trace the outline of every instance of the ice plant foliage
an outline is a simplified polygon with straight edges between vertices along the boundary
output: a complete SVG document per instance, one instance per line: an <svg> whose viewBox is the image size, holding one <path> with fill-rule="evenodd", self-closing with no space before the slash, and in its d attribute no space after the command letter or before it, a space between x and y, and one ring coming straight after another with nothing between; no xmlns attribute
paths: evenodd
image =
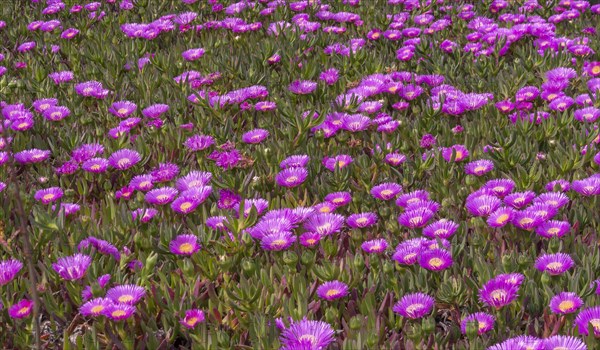
<svg viewBox="0 0 600 350"><path fill-rule="evenodd" d="M452 1L448 0L242 0L102 1L2 1L0 68L0 339L3 348L64 348L357 349L529 349L578 350L596 347L600 333L598 253L600 176L600 5L597 0Z"/></svg>

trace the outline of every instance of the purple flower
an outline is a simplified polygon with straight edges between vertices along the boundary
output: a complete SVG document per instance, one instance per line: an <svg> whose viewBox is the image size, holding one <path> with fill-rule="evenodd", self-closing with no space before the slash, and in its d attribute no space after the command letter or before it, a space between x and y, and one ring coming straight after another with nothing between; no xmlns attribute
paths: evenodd
<svg viewBox="0 0 600 350"><path fill-rule="evenodd" d="M584 196L591 196L600 194L600 179L592 177L584 179L573 181L572 186L572 190L576 191Z"/></svg>
<svg viewBox="0 0 600 350"><path fill-rule="evenodd" d="M72 256L63 257L58 259L57 262L52 264L52 268L60 275L60 277L66 280L78 280L84 277L87 270L91 263L91 257L79 253Z"/></svg>
<svg viewBox="0 0 600 350"><path fill-rule="evenodd" d="M82 165L82 169L89 172L94 173L101 173L105 172L108 167L109 163L110 162L106 159L102 158L91 158L93 159L86 160Z"/></svg>
<svg viewBox="0 0 600 350"><path fill-rule="evenodd" d="M374 198L386 201L395 198L402 190L402 186L396 183L387 182L389 183L383 183L375 186L371 189L370 193Z"/></svg>
<svg viewBox="0 0 600 350"><path fill-rule="evenodd" d="M185 176L180 178L176 182L176 186L177 190L183 192L192 188L200 187L204 187L208 185L212 179L212 175L210 172L192 171ZM222 192L227 190L221 190Z"/></svg>
<svg viewBox="0 0 600 350"><path fill-rule="evenodd" d="M337 69L333 68L329 68L321 73L319 79L323 81L328 85L332 85L336 83L338 81L339 77L339 72Z"/></svg>
<svg viewBox="0 0 600 350"><path fill-rule="evenodd" d="M175 239L170 242L169 247L170 252L177 255L181 255L190 256L196 252L200 249L200 245L198 243L198 239L195 235L189 234L185 234L181 235L178 235Z"/></svg>
<svg viewBox="0 0 600 350"><path fill-rule="evenodd" d="M280 166L281 169L292 168L301 167L305 167L308 163L310 159L311 158L307 155L292 155L281 161Z"/></svg>
<svg viewBox="0 0 600 350"><path fill-rule="evenodd" d="M419 256L418 261L419 265L424 268L431 271L440 271L449 268L453 264L453 260L451 255L447 250L437 248L423 251Z"/></svg>
<svg viewBox="0 0 600 350"><path fill-rule="evenodd" d="M303 95L312 93L317 87L317 83L312 81L306 80L296 80L291 83L288 87L289 91L295 94Z"/></svg>
<svg viewBox="0 0 600 350"><path fill-rule="evenodd" d="M56 85L63 83L68 82L74 79L74 77L73 72L69 71L57 71L59 72L54 72L49 74L48 77L51 78Z"/></svg>
<svg viewBox="0 0 600 350"><path fill-rule="evenodd" d="M569 203L569 199L564 193L558 192L551 192L547 193L543 193L534 199L534 203L540 203L548 205L558 209Z"/></svg>
<svg viewBox="0 0 600 350"><path fill-rule="evenodd" d="M194 197L187 194L183 194L174 200L171 204L171 208L176 212L180 214L184 214L185 215L190 213L196 209L202 202L203 200ZM212 187L207 187L209 195ZM198 189L196 188L187 191L192 191Z"/></svg>
<svg viewBox="0 0 600 350"><path fill-rule="evenodd" d="M156 205L164 205L172 202L179 192L175 188L169 187L164 187L160 188L154 189L146 193L145 197L145 201L151 204Z"/></svg>
<svg viewBox="0 0 600 350"><path fill-rule="evenodd" d="M501 279L492 279L485 284L479 291L479 297L481 301L489 306L499 309L511 303L517 296L519 285L511 284Z"/></svg>
<svg viewBox="0 0 600 350"><path fill-rule="evenodd" d="M192 151L198 151L203 150L211 146L215 143L214 139L212 136L202 135L194 135L190 137L184 142L184 146L191 150Z"/></svg>
<svg viewBox="0 0 600 350"><path fill-rule="evenodd" d="M130 284L122 285L116 286L108 290L106 294L106 297L111 300L115 303L131 305L135 305L137 303L145 296L146 292L144 288L136 285Z"/></svg>
<svg viewBox="0 0 600 350"><path fill-rule="evenodd" d="M51 152L46 150L32 149L28 150L25 150L14 154L14 158L18 163L25 164L39 163L49 158Z"/></svg>
<svg viewBox="0 0 600 350"><path fill-rule="evenodd" d="M126 319L132 316L136 312L136 307L131 305L119 303L115 303L108 305L106 309L104 310L103 315L109 318L114 321L118 321Z"/></svg>
<svg viewBox="0 0 600 350"><path fill-rule="evenodd" d="M58 103L58 99L54 98L45 98L43 99L39 99L33 102L32 105L36 111L36 112L41 113L42 113L49 108L57 105Z"/></svg>
<svg viewBox="0 0 600 350"><path fill-rule="evenodd" d="M539 257L536 261L534 267L540 271L549 273L551 275L559 275L565 272L569 269L574 266L574 261L568 254L560 253L554 254L544 254Z"/></svg>
<svg viewBox="0 0 600 350"><path fill-rule="evenodd" d="M262 129L255 129L248 132L247 132L242 135L242 141L245 143L252 144L256 144L260 143L266 139L269 135L269 131Z"/></svg>
<svg viewBox="0 0 600 350"><path fill-rule="evenodd" d="M169 105L163 104L157 104L149 106L142 110L142 114L146 117L152 119L160 117L162 114L166 113L169 109Z"/></svg>
<svg viewBox="0 0 600 350"><path fill-rule="evenodd" d="M594 332L594 336L599 338L600 334L600 306L595 306L583 309L576 317L574 321L574 326L578 327L578 332L583 335L588 335L588 328L591 323Z"/></svg>
<svg viewBox="0 0 600 350"><path fill-rule="evenodd" d="M18 302L10 307L8 311L10 317L16 319L21 319L26 317L30 315L32 311L34 304L34 302L30 300L24 299L23 299Z"/></svg>
<svg viewBox="0 0 600 350"><path fill-rule="evenodd" d="M458 162L463 160L469 156L469 152L467 148L465 146L461 145L454 145L450 147L442 149L442 157L448 162L452 161ZM453 159L453 155L455 155L454 157Z"/></svg>
<svg viewBox="0 0 600 350"><path fill-rule="evenodd" d="M305 168L297 167L292 168L288 168L283 170L277 174L275 179L278 185L284 187L288 188L292 188L301 185L305 181L308 176L308 172Z"/></svg>
<svg viewBox="0 0 600 350"><path fill-rule="evenodd" d="M406 208L409 205L423 201L425 201L429 200L429 194L427 191L421 190L417 190L412 192L401 195L400 195L396 201L396 205Z"/></svg>
<svg viewBox="0 0 600 350"><path fill-rule="evenodd" d="M170 181L174 178L179 174L179 168L176 164L170 163L160 163L158 167L151 170L151 174L153 178L153 181L157 183Z"/></svg>
<svg viewBox="0 0 600 350"><path fill-rule="evenodd" d="M551 337L544 339L544 343L545 349L554 350L566 349L571 350L587 350L588 348L582 340L575 337L569 336L560 335L556 335Z"/></svg>
<svg viewBox="0 0 600 350"><path fill-rule="evenodd" d="M205 50L202 48L192 48L194 49L189 49L185 51L182 53L182 57L187 61L193 61L197 60L202 57L205 53Z"/></svg>
<svg viewBox="0 0 600 350"><path fill-rule="evenodd" d="M317 289L317 295L321 298L329 301L341 298L348 295L348 286L344 283L336 280L332 281L326 282L320 285Z"/></svg>
<svg viewBox="0 0 600 350"><path fill-rule="evenodd" d="M421 293L414 293L412 294L408 294L403 296L392 308L394 312L399 314L404 317L412 319L417 319L421 318L430 313L434 305L435 299L427 294Z"/></svg>
<svg viewBox="0 0 600 350"><path fill-rule="evenodd" d="M277 104L275 102L269 101L259 101L261 102L257 102L254 107L256 111L263 111L263 112L267 111L271 111L276 109L277 108Z"/></svg>
<svg viewBox="0 0 600 350"><path fill-rule="evenodd" d="M107 96L109 91L104 89L101 83L94 81L90 81L81 83L75 85L75 89L76 93L82 96L87 97L93 97L98 99L102 99Z"/></svg>
<svg viewBox="0 0 600 350"><path fill-rule="evenodd" d="M58 200L63 197L63 192L61 188L57 187L52 187L50 188L44 189L36 191L36 192L34 196L35 199L43 204L49 204Z"/></svg>
<svg viewBox="0 0 600 350"><path fill-rule="evenodd" d="M146 192L152 189L154 186L153 176L148 174L146 175L139 175L132 178L129 184L129 187L139 191Z"/></svg>
<svg viewBox="0 0 600 350"><path fill-rule="evenodd" d="M484 159L480 159L482 160L477 160L469 163L465 165L465 172L470 175L481 176L489 172L494 169L494 164L492 161Z"/></svg>
<svg viewBox="0 0 600 350"><path fill-rule="evenodd" d="M181 320L180 318L180 323L184 326L189 329L193 329L198 323L201 323L205 321L205 316L203 311L198 309L189 309L191 310L186 310L185 315Z"/></svg>
<svg viewBox="0 0 600 350"><path fill-rule="evenodd" d="M332 234L340 231L343 225L345 220L343 216L338 214L328 213L321 213L310 216L305 222L303 227L308 231L317 233L322 236L332 235Z"/></svg>
<svg viewBox="0 0 600 350"><path fill-rule="evenodd" d="M385 160L389 165L394 166L398 166L405 162L407 158L406 157L405 155L398 153L390 153L385 156Z"/></svg>
<svg viewBox="0 0 600 350"><path fill-rule="evenodd" d="M337 167L338 168L340 169L344 168L354 161L353 160L351 156L342 154L334 157L324 157L323 161L323 165L330 171L335 171Z"/></svg>
<svg viewBox="0 0 600 350"><path fill-rule="evenodd" d="M401 225L412 229L417 228L424 227L428 222L435 214L430 210L426 208L420 208L418 209L408 210L403 213L398 217L398 221Z"/></svg>
<svg viewBox="0 0 600 350"><path fill-rule="evenodd" d="M104 313L113 303L112 299L104 298L95 298L88 301L82 305L79 309L80 313L84 316L89 316L96 317L104 314Z"/></svg>
<svg viewBox="0 0 600 350"><path fill-rule="evenodd" d="M42 114L44 118L50 121L59 121L69 116L70 112L70 111L67 107L61 106L52 106L44 110Z"/></svg>
<svg viewBox="0 0 600 350"><path fill-rule="evenodd" d="M454 222L450 220L444 219L435 222L425 227L422 232L424 236L431 238L442 238L447 239L451 237L455 233L459 226L459 225Z"/></svg>
<svg viewBox="0 0 600 350"><path fill-rule="evenodd" d="M561 292L553 297L550 302L549 306L552 312L563 315L573 313L579 309L583 305L583 301L577 294L570 292Z"/></svg>
<svg viewBox="0 0 600 350"><path fill-rule="evenodd" d="M501 206L502 202L501 200L493 196L488 195L480 195L472 199L467 199L466 206L467 210L474 216L481 216L485 217L488 216L498 209Z"/></svg>
<svg viewBox="0 0 600 350"><path fill-rule="evenodd" d="M108 111L112 114L120 118L126 118L130 115L135 112L137 108L136 104L130 101L117 101L112 104Z"/></svg>
<svg viewBox="0 0 600 350"><path fill-rule="evenodd" d="M307 349L326 349L328 345L334 341L334 330L329 324L321 321L310 321L305 318L302 320L297 322L293 322L290 326L283 331L280 337L280 340L282 344L282 350Z"/></svg>
<svg viewBox="0 0 600 350"><path fill-rule="evenodd" d="M520 209L528 205L537 195L532 191L526 191L524 192L518 192L507 195L504 199L504 203L516 209Z"/></svg>
<svg viewBox="0 0 600 350"><path fill-rule="evenodd" d="M280 251L285 250L291 246L296 240L296 236L292 233L288 231L281 232L273 233L263 236L261 240L261 247L266 250L275 251Z"/></svg>
<svg viewBox="0 0 600 350"><path fill-rule="evenodd" d="M133 211L132 212L132 220L134 220L135 221L139 216L141 223L146 223L150 221L158 212L159 211L153 208L140 208Z"/></svg>
<svg viewBox="0 0 600 350"><path fill-rule="evenodd" d="M5 285L12 281L21 269L22 269L23 265L20 261L13 259L8 260L0 261L0 286Z"/></svg>
<svg viewBox="0 0 600 350"><path fill-rule="evenodd" d="M128 149L123 149L113 152L109 158L108 157L109 165L112 167L119 170L125 170L131 168L141 160L140 154L135 151Z"/></svg>
<svg viewBox="0 0 600 350"><path fill-rule="evenodd" d="M346 221L347 225L352 228L363 228L371 226L377 224L377 215L370 212L365 212L367 213L353 214L349 216Z"/></svg>
<svg viewBox="0 0 600 350"><path fill-rule="evenodd" d="M571 227L569 223L565 221L549 220L536 227L535 230L536 234L546 238L559 237L559 238L563 236L568 233Z"/></svg>
<svg viewBox="0 0 600 350"><path fill-rule="evenodd" d="M511 223L516 227L525 230L532 230L538 226L544 221L542 218L531 211L527 210L522 211L515 211Z"/></svg>
<svg viewBox="0 0 600 350"><path fill-rule="evenodd" d="M384 252L386 249L388 245L387 241L384 239L375 239L373 240L365 241L361 246L361 247L365 252L370 253L375 253L375 254Z"/></svg>
<svg viewBox="0 0 600 350"><path fill-rule="evenodd" d="M313 247L317 245L321 239L322 238L320 234L312 232L305 232L299 237L300 239L300 244L306 247L312 248Z"/></svg>
<svg viewBox="0 0 600 350"><path fill-rule="evenodd" d="M79 32L80 31L75 28L71 28L67 29L61 33L61 38L69 40L70 39L74 38Z"/></svg>
<svg viewBox="0 0 600 350"><path fill-rule="evenodd" d="M337 207L345 206L346 205L352 201L352 197L350 193L348 192L333 192L335 193L330 193L325 196L324 200L327 202L331 203Z"/></svg>
<svg viewBox="0 0 600 350"><path fill-rule="evenodd" d="M494 328L495 321L495 317L487 313L481 312L476 312L478 313L471 314L465 317L461 322L461 332L466 335L467 331L467 326L469 322L476 322L478 329L478 334L481 335L490 331Z"/></svg>
<svg viewBox="0 0 600 350"><path fill-rule="evenodd" d="M513 180L507 179L494 179L488 181L483 187L490 190L497 196L501 198L505 197L507 195L513 191L515 184Z"/></svg>
<svg viewBox="0 0 600 350"><path fill-rule="evenodd" d="M507 207L500 207L490 214L486 221L489 226L496 228L503 227L507 224L510 223L514 216L514 209Z"/></svg>

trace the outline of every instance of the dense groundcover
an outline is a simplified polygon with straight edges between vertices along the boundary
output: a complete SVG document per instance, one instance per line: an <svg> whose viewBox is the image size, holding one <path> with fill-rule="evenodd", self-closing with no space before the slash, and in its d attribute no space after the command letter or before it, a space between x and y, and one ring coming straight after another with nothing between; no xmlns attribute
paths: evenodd
<svg viewBox="0 0 600 350"><path fill-rule="evenodd" d="M106 0L99 2L6 0L0 3L0 342L2 348L217 349L595 349L600 343L600 234L600 140L597 121L600 116L600 4L566 0L488 1L348 0L330 1Z"/></svg>

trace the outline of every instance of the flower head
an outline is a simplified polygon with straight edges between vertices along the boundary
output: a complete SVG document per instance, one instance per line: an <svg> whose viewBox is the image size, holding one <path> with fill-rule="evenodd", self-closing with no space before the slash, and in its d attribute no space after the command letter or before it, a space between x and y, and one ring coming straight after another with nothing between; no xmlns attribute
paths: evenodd
<svg viewBox="0 0 600 350"><path fill-rule="evenodd" d="M203 311L198 309L189 309L191 310L186 310L185 315L181 320L180 318L180 323L184 326L189 329L193 329L198 323L201 323L205 321L205 316Z"/></svg>
<svg viewBox="0 0 600 350"><path fill-rule="evenodd" d="M146 292L144 288L136 285L130 284L122 285L116 286L108 290L105 296L115 303L131 305L135 305L141 298L145 296Z"/></svg>
<svg viewBox="0 0 600 350"><path fill-rule="evenodd" d="M22 269L23 265L20 261L13 259L8 260L0 261L0 286L5 285L12 281L21 269Z"/></svg>
<svg viewBox="0 0 600 350"><path fill-rule="evenodd" d="M476 312L478 313L471 314L465 317L461 322L461 332L466 335L467 331L467 326L469 322L477 322L478 330L478 334L480 335L490 331L494 328L495 321L495 317L487 313L481 312Z"/></svg>
<svg viewBox="0 0 600 350"><path fill-rule="evenodd" d="M32 311L34 303L32 300L23 299L13 305L8 309L9 315L11 318L20 319L24 318L30 315Z"/></svg>
<svg viewBox="0 0 600 350"><path fill-rule="evenodd" d="M574 266L574 262L572 258L567 254L563 253L557 253L555 254L544 254L539 257L538 258L535 263L535 268L540 271L549 273L551 275L558 275L563 273L569 269Z"/></svg>
<svg viewBox="0 0 600 350"><path fill-rule="evenodd" d="M291 350L300 348L313 350L320 349L326 349L328 345L334 341L334 330L329 324L321 321L310 321L306 319L296 322L294 322L282 332L280 339L282 346L282 350Z"/></svg>
<svg viewBox="0 0 600 350"><path fill-rule="evenodd" d="M321 298L330 301L336 299L342 298L348 294L348 287L345 283L335 280L337 281L332 281L326 282L320 285L317 289L317 295Z"/></svg>
<svg viewBox="0 0 600 350"><path fill-rule="evenodd" d="M173 254L190 256L196 252L200 249L200 245L198 243L198 239L195 235L189 234L183 234L185 235L180 235L170 242L169 249Z"/></svg>
<svg viewBox="0 0 600 350"><path fill-rule="evenodd" d="M557 314L568 314L573 313L579 309L583 305L583 301L577 294L570 292L561 292L553 297L550 302L550 307L551 311Z"/></svg>
<svg viewBox="0 0 600 350"><path fill-rule="evenodd" d="M412 319L416 319L421 318L430 313L432 309L435 302L434 298L426 294L422 293L414 293L405 295L392 307L393 311L405 317Z"/></svg>
<svg viewBox="0 0 600 350"><path fill-rule="evenodd" d="M72 256L63 257L58 259L57 262L52 264L52 268L60 275L60 277L66 280L78 280L84 277L87 270L91 263L91 257L79 253Z"/></svg>

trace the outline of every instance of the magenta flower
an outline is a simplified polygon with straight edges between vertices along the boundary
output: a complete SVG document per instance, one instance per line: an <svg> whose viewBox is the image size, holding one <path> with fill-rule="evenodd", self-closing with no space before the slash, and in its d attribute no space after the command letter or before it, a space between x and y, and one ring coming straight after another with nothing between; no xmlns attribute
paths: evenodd
<svg viewBox="0 0 600 350"><path fill-rule="evenodd" d="M316 246L320 241L322 237L320 234L312 232L305 232L299 237L300 241L300 244L306 247L311 248Z"/></svg>
<svg viewBox="0 0 600 350"><path fill-rule="evenodd" d="M27 317L31 314L33 308L34 302L31 300L23 299L18 302L10 307L8 311L10 317L16 319L21 319Z"/></svg>
<svg viewBox="0 0 600 350"><path fill-rule="evenodd" d="M141 223L146 223L150 221L157 213L158 215L158 210L157 210L153 208L140 208L135 210L131 213L133 221L135 221L139 216Z"/></svg>
<svg viewBox="0 0 600 350"><path fill-rule="evenodd" d="M349 216L346 221L347 225L352 228L364 228L375 225L377 222L377 214L369 212L364 212L366 213L354 214Z"/></svg>
<svg viewBox="0 0 600 350"><path fill-rule="evenodd" d="M562 237L570 231L571 227L569 223L565 221L549 220L536 227L535 230L536 234L546 238L558 237Z"/></svg>
<svg viewBox="0 0 600 350"><path fill-rule="evenodd" d="M387 249L388 245L387 241L384 239L375 239L373 240L365 241L361 246L361 247L365 252L375 254L384 252Z"/></svg>
<svg viewBox="0 0 600 350"><path fill-rule="evenodd" d="M79 30L78 30L75 28L69 28L62 32L60 36L61 36L61 38L69 40L74 38L78 33L79 35Z"/></svg>
<svg viewBox="0 0 600 350"><path fill-rule="evenodd" d="M205 54L205 50L202 48L193 48L182 52L182 57L187 61L194 61L200 58Z"/></svg>
<svg viewBox="0 0 600 350"><path fill-rule="evenodd" d="M550 337L543 340L543 343L546 349L559 350L557 349L580 350L586 350L588 349L585 343L580 339L575 337L562 335L556 335ZM496 350L495 348L490 350Z"/></svg>
<svg viewBox="0 0 600 350"><path fill-rule="evenodd" d="M330 213L320 213L310 216L304 223L304 228L308 231L317 233L322 236L331 235L340 231L343 225L345 220L343 216L338 214Z"/></svg>
<svg viewBox="0 0 600 350"><path fill-rule="evenodd" d="M395 198L402 190L402 186L396 183L389 182L387 183L383 183L375 186L371 189L370 193L374 198L386 201Z"/></svg>
<svg viewBox="0 0 600 350"><path fill-rule="evenodd" d="M180 323L184 326L189 329L193 329L198 323L201 323L205 321L205 316L203 311L198 309L189 309L191 310L186 310L185 315L181 320L180 318Z"/></svg>
<svg viewBox="0 0 600 350"><path fill-rule="evenodd" d="M339 72L337 69L333 68L329 68L321 73L319 77L320 80L324 82L328 85L332 85L336 83L338 81L339 77Z"/></svg>
<svg viewBox="0 0 600 350"><path fill-rule="evenodd" d="M0 261L0 286L5 285L12 281L21 269L22 269L23 265L20 261L13 259L8 260Z"/></svg>
<svg viewBox="0 0 600 350"><path fill-rule="evenodd" d="M326 282L320 285L317 289L317 295L321 298L329 301L341 298L348 295L348 286L344 283L336 280L332 281Z"/></svg>
<svg viewBox="0 0 600 350"><path fill-rule="evenodd" d="M494 328L495 320L495 316L482 312L476 312L478 313L471 314L465 317L461 322L461 332L465 335L467 332L467 326L469 322L476 322L478 329L478 335L481 335L490 331Z"/></svg>
<svg viewBox="0 0 600 350"><path fill-rule="evenodd" d="M52 187L50 188L44 189L36 191L36 192L34 196L35 199L43 204L49 204L58 200L63 197L63 192L61 188L57 187Z"/></svg>
<svg viewBox="0 0 600 350"><path fill-rule="evenodd" d="M422 232L424 236L431 238L435 238L437 237L447 239L451 237L455 233L459 226L459 225L454 222L450 220L444 219L435 222L425 227Z"/></svg>
<svg viewBox="0 0 600 350"><path fill-rule="evenodd" d="M420 228L425 226L428 222L435 214L430 210L426 208L415 209L406 211L399 216L398 219L399 224L406 227L414 229L415 228Z"/></svg>
<svg viewBox="0 0 600 350"><path fill-rule="evenodd" d="M116 303L131 305L135 305L144 297L146 293L144 288L136 285L129 284L127 285L122 285L116 286L108 290L106 294L106 297Z"/></svg>
<svg viewBox="0 0 600 350"><path fill-rule="evenodd" d="M109 161L107 159L101 158L91 158L93 159L86 160L82 165L82 169L85 171L93 173L102 173L106 171L109 165Z"/></svg>
<svg viewBox="0 0 600 350"><path fill-rule="evenodd" d="M430 313L433 307L435 302L434 298L426 294L422 293L415 293L409 294L403 296L392 308L394 312L399 314L404 317L412 319L417 319L421 318Z"/></svg>
<svg viewBox="0 0 600 350"><path fill-rule="evenodd" d="M347 192L333 192L335 193L330 193L326 195L324 199L325 201L333 204L334 206L339 207L344 206L350 203L352 199L351 193Z"/></svg>
<svg viewBox="0 0 600 350"><path fill-rule="evenodd" d="M108 157L109 165L112 167L119 170L125 170L131 168L141 160L140 154L135 151L128 149L123 149L113 152L109 158Z"/></svg>
<svg viewBox="0 0 600 350"><path fill-rule="evenodd" d="M46 150L32 149L28 150L25 150L14 154L14 159L18 162L22 164L27 164L38 163L43 161L49 158L51 152Z"/></svg>
<svg viewBox="0 0 600 350"><path fill-rule="evenodd" d="M585 308L577 315L575 319L574 324L578 329L579 333L588 336L588 326L591 325L594 331L594 336L596 337L600 336L600 306L595 306L593 307Z"/></svg>
<svg viewBox="0 0 600 350"><path fill-rule="evenodd" d="M291 83L288 87L289 91L295 94L303 95L312 93L317 87L317 83L312 81L306 80L296 80Z"/></svg>
<svg viewBox="0 0 600 350"><path fill-rule="evenodd" d="M454 162L458 162L463 160L469 156L469 152L467 148L465 146L461 145L454 145L450 147L442 149L442 157L448 162L452 161L453 154L454 155Z"/></svg>
<svg viewBox="0 0 600 350"><path fill-rule="evenodd" d="M311 158L307 155L292 155L281 161L280 166L281 169L292 168L301 167L305 167L308 163L310 159Z"/></svg>
<svg viewBox="0 0 600 350"><path fill-rule="evenodd" d="M549 273L551 275L559 275L565 272L569 269L574 266L574 262L572 258L567 254L563 253L558 253L554 254L544 254L539 257L536 261L534 267L540 271Z"/></svg>
<svg viewBox="0 0 600 350"><path fill-rule="evenodd" d="M262 129L254 129L243 134L242 136L242 140L244 143L251 144L256 144L260 143L266 139L269 135L269 131Z"/></svg>
<svg viewBox="0 0 600 350"><path fill-rule="evenodd" d="M326 349L330 343L334 342L334 330L329 324L321 321L310 321L305 318L302 321L294 322L282 332L280 339L282 346L281 350L308 349Z"/></svg>
<svg viewBox="0 0 600 350"><path fill-rule="evenodd" d="M170 242L169 249L173 254L180 255L190 256L196 252L200 249L200 245L198 243L198 239L195 235L187 234L183 234L185 235L180 235Z"/></svg>
<svg viewBox="0 0 600 350"><path fill-rule="evenodd" d="M169 187L163 187L161 188L154 189L146 193L145 197L145 201L150 204L157 205L164 205L169 203L173 201L179 192L175 188Z"/></svg>
<svg viewBox="0 0 600 350"><path fill-rule="evenodd" d="M283 232L272 233L262 237L261 242L261 247L266 250L275 251L280 251L285 250L291 246L296 240L296 236L290 232L285 231Z"/></svg>
<svg viewBox="0 0 600 350"><path fill-rule="evenodd" d="M511 303L517 296L519 285L511 284L501 279L492 279L485 284L479 291L479 297L481 301L490 306L499 309Z"/></svg>
<svg viewBox="0 0 600 350"><path fill-rule="evenodd" d="M120 118L126 118L133 113L134 113L137 108L136 104L130 101L117 101L112 104L108 111L112 114Z"/></svg>
<svg viewBox="0 0 600 350"><path fill-rule="evenodd" d="M480 195L471 199L467 199L466 206L467 210L474 216L481 216L485 217L488 216L498 209L502 203L501 200L493 196L488 195Z"/></svg>
<svg viewBox="0 0 600 350"><path fill-rule="evenodd" d="M489 160L483 159L481 160L477 160L469 163L465 165L465 172L470 175L481 176L493 170L494 166L493 162Z"/></svg>
<svg viewBox="0 0 600 350"><path fill-rule="evenodd" d="M52 268L60 275L60 277L66 280L78 280L84 277L87 270L91 263L91 257L79 253L74 255L60 258L56 261L58 262L52 264Z"/></svg>
<svg viewBox="0 0 600 350"><path fill-rule="evenodd" d="M203 135L193 135L187 139L184 143L185 147L192 151L200 151L208 148L215 143L213 136Z"/></svg>
<svg viewBox="0 0 600 350"><path fill-rule="evenodd" d="M308 176L308 172L305 168L299 167L290 168L284 169L276 175L275 180L278 185L283 187L290 188L296 187L300 185L305 181Z"/></svg>
<svg viewBox="0 0 600 350"><path fill-rule="evenodd" d="M552 312L561 315L573 313L579 309L583 305L583 301L577 294L570 292L561 292L553 297L550 302L549 306Z"/></svg>
<svg viewBox="0 0 600 350"><path fill-rule="evenodd" d="M126 319L132 316L136 312L136 307L131 305L119 303L115 303L108 305L102 314L110 319L114 321L118 321Z"/></svg>
<svg viewBox="0 0 600 350"><path fill-rule="evenodd" d="M85 303L79 308L79 312L84 316L89 316L96 317L104 314L104 313L113 303L112 299L104 298L95 298L90 300Z"/></svg>
<svg viewBox="0 0 600 350"><path fill-rule="evenodd" d="M339 156L331 157L325 157L323 160L323 164L327 169L331 171L335 171L337 167L338 168L341 169L347 167L351 162L352 164L353 160L351 156L347 155L337 155Z"/></svg>
<svg viewBox="0 0 600 350"><path fill-rule="evenodd" d="M447 251L443 249L436 248L423 251L418 258L418 262L420 266L428 270L433 271L440 271L449 268L453 264L453 260L451 254Z"/></svg>

